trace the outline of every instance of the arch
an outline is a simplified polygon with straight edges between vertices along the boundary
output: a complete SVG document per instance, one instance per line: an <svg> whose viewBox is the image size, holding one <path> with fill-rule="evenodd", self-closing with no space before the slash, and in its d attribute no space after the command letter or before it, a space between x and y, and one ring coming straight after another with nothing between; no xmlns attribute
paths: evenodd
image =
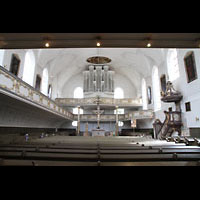
<svg viewBox="0 0 200 200"><path fill-rule="evenodd" d="M167 58L167 66L169 78L169 81L173 81L177 79L177 77L178 79L180 75L179 68L177 53L177 50L175 49L171 49L168 51Z"/></svg>
<svg viewBox="0 0 200 200"><path fill-rule="evenodd" d="M42 80L42 87L41 91L44 95L48 95L48 70L46 67L43 71Z"/></svg>
<svg viewBox="0 0 200 200"><path fill-rule="evenodd" d="M28 50L25 55L24 69L23 72L22 80L29 84L29 85L33 86L34 82L35 65L35 58L34 54L32 50Z"/></svg>
<svg viewBox="0 0 200 200"><path fill-rule="evenodd" d="M152 70L152 79L153 93L154 107L154 111L157 111L161 109L161 101L160 88L160 84L158 71L158 67L156 66L154 66Z"/></svg>
<svg viewBox="0 0 200 200"><path fill-rule="evenodd" d="M123 99L124 97L124 92L122 88L118 87L119 88L115 88L114 93L114 98L117 99Z"/></svg>
<svg viewBox="0 0 200 200"><path fill-rule="evenodd" d="M80 87L76 87L74 90L74 98L83 98L83 89Z"/></svg>
<svg viewBox="0 0 200 200"><path fill-rule="evenodd" d="M143 110L147 110L147 88L145 79L143 77L142 82L142 98L143 106Z"/></svg>

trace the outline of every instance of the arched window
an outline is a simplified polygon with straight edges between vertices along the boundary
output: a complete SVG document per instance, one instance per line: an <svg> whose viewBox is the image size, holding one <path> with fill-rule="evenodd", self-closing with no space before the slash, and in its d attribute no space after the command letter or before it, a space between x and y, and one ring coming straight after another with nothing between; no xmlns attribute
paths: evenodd
<svg viewBox="0 0 200 200"><path fill-rule="evenodd" d="M118 87L118 88L115 89L114 94L114 98L117 99L123 99L124 97L124 93L123 89L122 89Z"/></svg>
<svg viewBox="0 0 200 200"><path fill-rule="evenodd" d="M118 108L118 114L124 114L124 109L122 108ZM114 114L116 114L116 108L114 111Z"/></svg>
<svg viewBox="0 0 200 200"><path fill-rule="evenodd" d="M161 108L161 101L160 88L160 84L158 70L157 66L154 66L152 70L152 77L153 93L154 107L154 111L160 110Z"/></svg>
<svg viewBox="0 0 200 200"><path fill-rule="evenodd" d="M77 121L73 121L72 124L72 126L77 127Z"/></svg>
<svg viewBox="0 0 200 200"><path fill-rule="evenodd" d="M42 87L41 91L44 95L48 95L48 71L46 67L43 71L42 80Z"/></svg>
<svg viewBox="0 0 200 200"><path fill-rule="evenodd" d="M168 51L167 60L167 65L168 69L169 81L173 81L177 79L177 77L178 79L180 75L179 70L178 59L177 54L177 50L175 49L171 49Z"/></svg>
<svg viewBox="0 0 200 200"><path fill-rule="evenodd" d="M73 108L73 114L78 114L78 108ZM80 108L80 114L83 114L83 109Z"/></svg>
<svg viewBox="0 0 200 200"><path fill-rule="evenodd" d="M118 123L119 128L120 126L121 128L124 124L124 122L120 121Z"/></svg>
<svg viewBox="0 0 200 200"><path fill-rule="evenodd" d="M77 87L76 89L75 87L74 94L74 98L83 98L83 89L81 87Z"/></svg>
<svg viewBox="0 0 200 200"><path fill-rule="evenodd" d="M0 66L4 66L3 65L4 54L5 50L0 50Z"/></svg>
<svg viewBox="0 0 200 200"><path fill-rule="evenodd" d="M142 98L143 106L143 110L147 110L147 90L146 83L145 79L142 79Z"/></svg>
<svg viewBox="0 0 200 200"><path fill-rule="evenodd" d="M31 51L27 51L29 52L26 52L24 65L23 76L22 78L23 80L24 81L30 85L33 86L34 77L35 69L35 57L33 52Z"/></svg>

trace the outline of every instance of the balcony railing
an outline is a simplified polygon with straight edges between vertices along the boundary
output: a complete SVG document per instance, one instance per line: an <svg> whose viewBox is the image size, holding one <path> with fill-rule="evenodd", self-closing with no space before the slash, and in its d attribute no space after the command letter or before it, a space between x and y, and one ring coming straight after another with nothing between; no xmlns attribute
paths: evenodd
<svg viewBox="0 0 200 200"><path fill-rule="evenodd" d="M133 119L152 119L154 115L153 111L151 110L146 110L142 111L135 111L125 114L119 114L118 116L119 121L127 121ZM97 121L97 115L93 114L81 114L80 117L80 121ZM116 121L116 115L114 114L106 114L108 115L103 114L101 115L100 116L100 121ZM74 120L78 121L78 115L74 115Z"/></svg>
<svg viewBox="0 0 200 200"><path fill-rule="evenodd" d="M61 116L67 119L72 120L73 120L74 116L74 115L58 105L57 103L34 88L16 76L11 73L7 70L1 66L0 67L0 89L1 89L29 101L31 103L41 106L49 111Z"/></svg>
<svg viewBox="0 0 200 200"><path fill-rule="evenodd" d="M142 100L140 99L135 99L127 98L121 99L107 98L103 97L105 98L100 97L99 102L100 100L100 105L105 106L111 106L128 107L141 107L142 105ZM56 101L58 105L63 106L70 106L74 107L79 106L87 106L89 105L94 106L96 105L95 100L97 99L92 97L90 98L81 98L83 99L75 98L58 98L54 101Z"/></svg>

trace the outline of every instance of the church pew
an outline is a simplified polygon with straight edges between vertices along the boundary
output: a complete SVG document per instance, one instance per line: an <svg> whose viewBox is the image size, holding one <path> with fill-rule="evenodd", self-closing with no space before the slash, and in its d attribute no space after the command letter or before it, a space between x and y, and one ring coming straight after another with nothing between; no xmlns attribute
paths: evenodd
<svg viewBox="0 0 200 200"><path fill-rule="evenodd" d="M97 162L83 161L85 162L75 161L59 161L37 160L27 160L5 159L1 159L0 162L0 166L98 166L98 164Z"/></svg>
<svg viewBox="0 0 200 200"><path fill-rule="evenodd" d="M69 153L68 154L64 153L58 153L32 152L0 152L0 158L7 159L13 159L34 160L42 160L40 159L49 160L67 161L90 161L98 161L98 155L96 154L91 154Z"/></svg>
<svg viewBox="0 0 200 200"><path fill-rule="evenodd" d="M116 161L120 162L129 161L129 162L134 161L172 161L176 160L183 161L199 161L200 159L200 154L184 154L186 153L179 154L175 154L171 153L169 154L129 154L108 154L100 155L100 161L103 162L107 161L111 162Z"/></svg>

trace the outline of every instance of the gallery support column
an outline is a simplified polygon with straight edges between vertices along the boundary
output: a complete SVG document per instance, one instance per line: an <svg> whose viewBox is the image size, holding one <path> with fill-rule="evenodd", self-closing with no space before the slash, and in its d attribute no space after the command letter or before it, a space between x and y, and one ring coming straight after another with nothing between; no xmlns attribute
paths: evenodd
<svg viewBox="0 0 200 200"><path fill-rule="evenodd" d="M116 106L116 119L115 132L115 136L118 136L118 129L119 131L118 124L118 106Z"/></svg>
<svg viewBox="0 0 200 200"><path fill-rule="evenodd" d="M77 134L79 137L80 133L80 106L78 106L78 116L77 129Z"/></svg>

